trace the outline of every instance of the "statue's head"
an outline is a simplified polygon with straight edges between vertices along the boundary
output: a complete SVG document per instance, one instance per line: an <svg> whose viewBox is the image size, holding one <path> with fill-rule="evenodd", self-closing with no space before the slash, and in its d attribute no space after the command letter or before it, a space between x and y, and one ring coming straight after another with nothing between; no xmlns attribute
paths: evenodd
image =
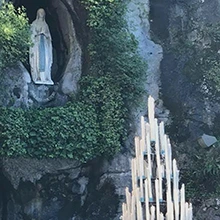
<svg viewBox="0 0 220 220"><path fill-rule="evenodd" d="M41 9L38 9L37 14L37 19L41 19L40 18L44 20L45 18L45 14L46 14L44 9L43 8L39 8Z"/></svg>

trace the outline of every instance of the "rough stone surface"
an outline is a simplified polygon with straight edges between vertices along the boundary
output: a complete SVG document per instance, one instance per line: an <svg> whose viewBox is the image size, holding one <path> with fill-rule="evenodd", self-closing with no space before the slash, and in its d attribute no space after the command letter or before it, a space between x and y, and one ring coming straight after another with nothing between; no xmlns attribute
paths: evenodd
<svg viewBox="0 0 220 220"><path fill-rule="evenodd" d="M68 59L61 82L60 81L61 91L65 94L69 94L76 93L78 86L77 84L80 78L82 70L82 51L76 36L76 33L74 28L74 24L72 19L71 14L76 12L71 1L67 1L65 5L62 1L55 0L54 2L53 0L53 7L55 8L57 15L62 14L62 16L58 16L59 22L61 25L61 30L65 41L68 48ZM70 7L72 11L72 12L68 10ZM68 8L66 6L68 4Z"/></svg>
<svg viewBox="0 0 220 220"><path fill-rule="evenodd" d="M15 67L6 69L0 76L1 77L0 84L0 88L2 89L0 97L0 105L7 106L21 107L25 107L29 106L29 102L31 101L28 96L28 85L31 81L30 75L21 63L18 63Z"/></svg>
<svg viewBox="0 0 220 220"><path fill-rule="evenodd" d="M130 153L125 153L123 154L119 154L115 156L113 160L109 161L104 161L103 167L102 168L102 172L103 174L100 179L99 186L100 187L108 180L110 179L114 185L116 189L116 192L120 199L120 203L118 207L117 214L117 216L113 219L119 219L121 214L122 210L121 211L122 204L125 200L125 188L128 187L131 191L131 159L132 157Z"/></svg>
<svg viewBox="0 0 220 220"><path fill-rule="evenodd" d="M150 22L150 0L131 0L128 4L128 8L126 16L126 19L128 23L129 31L134 34L135 37L138 42L139 53L143 59L147 64L146 72L147 78L145 85L145 90L147 95L143 98L143 103L142 108L138 109L135 113L136 123L135 121L135 126L137 129L137 134L140 135L140 116L147 115L147 99L150 94L156 101L156 106L157 116L160 120L167 121L168 115L169 115L169 111L163 107L163 102L160 98L159 92L161 84L160 77L160 63L163 57L163 50L161 46L153 41L151 37Z"/></svg>
<svg viewBox="0 0 220 220"><path fill-rule="evenodd" d="M189 53L183 53L180 51L186 49L176 42L182 38L182 42L189 45L196 44L200 45L200 49L210 46L210 38L204 37L203 32L208 25L219 24L220 1L216 0L210 1L206 0L166 1L161 0L151 1L151 29L155 40L163 45L163 59L161 63L161 91L163 100L166 108L170 110L172 118L169 128L169 133L172 143L174 143L173 153L180 165L179 167L183 172L187 172L193 164L189 159L193 155L198 154L197 143L197 139L205 133L216 136L219 132L219 111L220 107L219 98L209 94L206 84L201 84L197 82L193 82L190 78L184 71L185 66L189 58ZM210 206L203 205L203 203L196 203L192 205L195 213L194 219L198 220L213 219L219 219L219 215L218 206L214 205Z"/></svg>
<svg viewBox="0 0 220 220"><path fill-rule="evenodd" d="M128 5L128 11L126 17L127 22L128 20L129 29L135 36L138 41L138 45L140 54L147 62L148 66L146 70L146 74L148 75L146 86L147 93L151 95L157 100L159 96L160 76L160 63L163 56L163 52L162 47L158 44L154 43L151 39L150 33L149 12L149 1L143 0L131 0Z"/></svg>
<svg viewBox="0 0 220 220"><path fill-rule="evenodd" d="M83 165L73 160L62 159L44 159L40 160L20 158L18 159L2 159L1 163L3 172L0 175L0 184L1 182L0 193L0 214L7 220L21 219L62 220L69 220L73 218L80 220L85 220L112 219L116 215L118 207L118 196L116 193L116 185L110 177L103 179L100 161L95 161L92 163ZM120 177L117 184L120 185ZM123 183L125 186L125 179Z"/></svg>
<svg viewBox="0 0 220 220"><path fill-rule="evenodd" d="M185 41L189 43L199 43L202 47L206 47L209 41L209 38L203 38L201 32L207 25L218 23L219 5L219 1L215 0L210 2L206 1L202 2L197 0L189 0L185 2L175 2L169 1L165 4L163 1L159 0L152 3L152 20L153 18L152 27L154 33L164 45L164 57L161 64L161 76L163 100L167 108L172 111L172 114L176 120L175 123L176 128L172 128L179 137L175 137L175 140L183 141L190 137L193 140L205 133L213 134L213 128L216 115L219 114L219 101L214 101L212 96L205 94L205 86L192 82L188 76L183 71L188 58L188 54L177 55L179 54L174 52L182 49L180 48L175 48L176 43L183 33L186 36ZM160 18L156 15L162 11ZM164 35L165 29L168 33ZM162 28L157 24L161 23Z"/></svg>
<svg viewBox="0 0 220 220"><path fill-rule="evenodd" d="M69 175L73 175L76 177L78 176L81 168L79 162L74 161L66 159L44 159L40 160L31 158L29 159L21 158L15 159L11 159L7 158L2 160L2 167L4 174L10 181L14 188L17 189L21 180L22 181L24 182L29 181L35 184L37 180L41 179L43 175L47 174L53 174L64 171L69 172Z"/></svg>
<svg viewBox="0 0 220 220"><path fill-rule="evenodd" d="M211 198L201 203L200 207L195 214L195 215L194 219L197 220L208 220L206 219L215 220L220 220L220 202L219 198Z"/></svg>

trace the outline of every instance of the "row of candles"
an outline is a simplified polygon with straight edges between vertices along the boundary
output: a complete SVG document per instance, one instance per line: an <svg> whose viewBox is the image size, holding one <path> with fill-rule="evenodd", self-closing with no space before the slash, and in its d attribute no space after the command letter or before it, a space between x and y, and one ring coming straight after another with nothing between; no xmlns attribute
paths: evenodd
<svg viewBox="0 0 220 220"><path fill-rule="evenodd" d="M170 141L164 131L164 124L162 121L158 126L158 121L154 117L154 99L149 96L148 103L148 115L149 123L145 122L144 117L141 117L141 137L135 137L135 150L136 158L133 158L131 162L132 170L132 193L129 192L127 187L125 191L126 195L126 203L123 203L122 209L123 213L122 218L124 220L187 220L192 220L192 204L185 203L185 187L183 183L181 189L179 189L179 171L177 168L176 159L172 160L172 154ZM166 207L166 211L162 210L165 205ZM164 185L166 189L163 189Z"/></svg>

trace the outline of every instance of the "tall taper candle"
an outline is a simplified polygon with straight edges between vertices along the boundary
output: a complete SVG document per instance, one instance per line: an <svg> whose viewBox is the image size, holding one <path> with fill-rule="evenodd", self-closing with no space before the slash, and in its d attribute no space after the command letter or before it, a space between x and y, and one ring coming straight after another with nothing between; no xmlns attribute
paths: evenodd
<svg viewBox="0 0 220 220"><path fill-rule="evenodd" d="M148 187L149 201L152 202L153 202L152 188L151 177L150 176L150 172L147 172L148 176L147 177L148 183Z"/></svg>
<svg viewBox="0 0 220 220"><path fill-rule="evenodd" d="M155 220L155 207L152 205L150 208L151 213L151 217L150 220Z"/></svg>
<svg viewBox="0 0 220 220"><path fill-rule="evenodd" d="M146 144L146 132L145 128L146 130L145 125L145 121L143 116L141 116L141 137L143 144L142 142L143 146L143 151L146 152L147 151Z"/></svg>
<svg viewBox="0 0 220 220"><path fill-rule="evenodd" d="M155 141L155 137L154 122L154 117L155 113L154 106L154 99L150 96L148 99L148 117L151 131L150 136L151 134L151 141Z"/></svg>
<svg viewBox="0 0 220 220"><path fill-rule="evenodd" d="M159 133L161 148L161 154L164 154L165 153L164 140L164 134L165 136L164 131L164 122L162 122L164 121L160 122L159 127Z"/></svg>
<svg viewBox="0 0 220 220"><path fill-rule="evenodd" d="M181 207L181 215L180 220L186 220L185 217L185 186L186 185L182 184L181 191L181 203L180 201L181 205L180 203Z"/></svg>
<svg viewBox="0 0 220 220"><path fill-rule="evenodd" d="M146 220L150 220L150 216L149 203L148 187L148 183L147 178L144 182L145 186L145 210Z"/></svg>
<svg viewBox="0 0 220 220"><path fill-rule="evenodd" d="M147 142L146 140L147 148L147 154L148 168L150 173L150 177L152 177L152 166L151 162L152 164L151 157L151 149L150 140L150 136L148 132L147 135Z"/></svg>
<svg viewBox="0 0 220 220"><path fill-rule="evenodd" d="M175 216L175 220L179 220L179 190L178 186L179 182L179 171L177 169L176 161L174 158L173 163L173 192L174 206Z"/></svg>
<svg viewBox="0 0 220 220"><path fill-rule="evenodd" d="M159 181L157 178L155 181L155 187L156 201L156 213L157 219L160 219L160 210L159 195Z"/></svg>

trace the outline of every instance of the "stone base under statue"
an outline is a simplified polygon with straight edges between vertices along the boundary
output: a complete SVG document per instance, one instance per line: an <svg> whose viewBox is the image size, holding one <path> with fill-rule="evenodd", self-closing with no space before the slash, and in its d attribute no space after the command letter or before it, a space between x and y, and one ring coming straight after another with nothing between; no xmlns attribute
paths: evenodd
<svg viewBox="0 0 220 220"><path fill-rule="evenodd" d="M48 103L53 100L54 100L56 95L55 86L43 85L38 85L33 83L29 85L29 94L33 101L34 99L36 103L41 105L44 104Z"/></svg>
<svg viewBox="0 0 220 220"><path fill-rule="evenodd" d="M40 85L54 85L54 82L51 80L44 81L38 80L40 81L34 81L35 84Z"/></svg>

